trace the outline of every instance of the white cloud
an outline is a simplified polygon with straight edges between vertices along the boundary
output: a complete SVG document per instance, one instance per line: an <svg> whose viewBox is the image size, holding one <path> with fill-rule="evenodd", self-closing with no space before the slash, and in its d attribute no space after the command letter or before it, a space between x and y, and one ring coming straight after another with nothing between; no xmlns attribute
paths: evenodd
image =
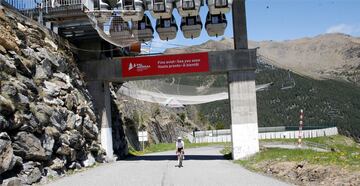
<svg viewBox="0 0 360 186"><path fill-rule="evenodd" d="M355 25L341 24L337 24L339 25L335 25L330 27L326 30L326 33L342 33L352 35L356 34L360 34L360 25Z"/></svg>

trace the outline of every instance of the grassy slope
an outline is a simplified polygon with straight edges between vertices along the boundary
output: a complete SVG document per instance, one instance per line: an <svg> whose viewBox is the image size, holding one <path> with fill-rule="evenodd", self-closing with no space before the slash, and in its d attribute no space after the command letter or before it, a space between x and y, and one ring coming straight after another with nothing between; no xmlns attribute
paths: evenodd
<svg viewBox="0 0 360 186"><path fill-rule="evenodd" d="M356 143L351 139L340 135L336 136L324 137L309 139L303 139L306 141L313 142L326 145L334 149L334 152L318 152L311 150L305 150L297 149L291 150L287 149L271 148L265 149L253 156L248 159L235 161L235 162L240 164L250 169L257 170L257 165L263 162L289 162L287 161L299 162L306 161L311 164L320 165L333 165L342 167L351 170L360 170L360 145ZM228 157L231 150L228 146L221 152ZM296 143L296 140L286 140L283 139L279 140L270 140L274 141L289 142Z"/></svg>

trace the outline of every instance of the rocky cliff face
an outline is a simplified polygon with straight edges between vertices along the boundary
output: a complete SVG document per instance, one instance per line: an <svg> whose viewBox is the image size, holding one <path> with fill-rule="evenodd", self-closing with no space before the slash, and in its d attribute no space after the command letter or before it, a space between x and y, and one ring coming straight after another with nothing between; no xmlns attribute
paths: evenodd
<svg viewBox="0 0 360 186"><path fill-rule="evenodd" d="M115 94L115 104L118 111L121 124L117 126L124 126L123 130L125 131L126 139L130 148L137 150L141 150L141 144L138 140L137 135L138 131L147 131L150 140L146 143L170 143L175 142L178 136L182 136L186 138L188 133L195 129L203 129L201 125L195 123L190 113L194 112L191 108L181 109L170 108L160 105L137 100L119 94ZM114 148L116 152L117 145L118 142L114 142ZM120 150L122 153L124 150ZM114 124L113 129L114 131Z"/></svg>
<svg viewBox="0 0 360 186"><path fill-rule="evenodd" d="M96 161L102 162L104 157L98 141L99 128L96 124L96 117L90 97L80 73L76 66L67 42L56 37L40 26L8 10L0 10L0 123L0 182L5 184L14 183L31 184L41 180L45 181L47 177L56 177L70 170L93 165Z"/></svg>

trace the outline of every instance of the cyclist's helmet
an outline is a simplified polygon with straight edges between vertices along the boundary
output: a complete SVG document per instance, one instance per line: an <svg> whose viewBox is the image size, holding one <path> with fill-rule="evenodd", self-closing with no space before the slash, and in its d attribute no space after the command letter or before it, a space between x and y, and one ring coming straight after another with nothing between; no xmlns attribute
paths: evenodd
<svg viewBox="0 0 360 186"><path fill-rule="evenodd" d="M179 137L176 139L181 140L182 140L182 137Z"/></svg>

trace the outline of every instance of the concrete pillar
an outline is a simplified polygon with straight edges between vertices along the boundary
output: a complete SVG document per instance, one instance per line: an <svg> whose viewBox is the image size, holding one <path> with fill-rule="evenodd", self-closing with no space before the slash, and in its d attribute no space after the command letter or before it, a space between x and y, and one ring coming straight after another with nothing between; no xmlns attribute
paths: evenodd
<svg viewBox="0 0 360 186"><path fill-rule="evenodd" d="M52 22L45 22L46 29L47 27L50 31L52 28Z"/></svg>
<svg viewBox="0 0 360 186"><path fill-rule="evenodd" d="M43 25L43 15L42 8L39 12L38 19L38 23L42 25Z"/></svg>
<svg viewBox="0 0 360 186"><path fill-rule="evenodd" d="M229 77L229 92L231 115L232 144L233 159L236 160L244 158L255 153L259 151L258 130L257 107L256 98L255 79L255 73L252 71L247 71L243 72L229 72L228 79Z"/></svg>
<svg viewBox="0 0 360 186"><path fill-rule="evenodd" d="M109 82L95 81L90 81L92 82L88 82L88 89L93 98L94 104L99 121L98 121L101 125L101 134L100 132L101 144L102 148L104 149L107 155L108 159L112 159L113 157L113 149L112 132L111 109L111 99L109 86Z"/></svg>
<svg viewBox="0 0 360 186"><path fill-rule="evenodd" d="M57 34L59 34L58 29L59 31L59 26L57 25L53 25L53 32Z"/></svg>
<svg viewBox="0 0 360 186"><path fill-rule="evenodd" d="M233 159L236 160L241 159L254 154L259 151L257 107L256 98L255 75L255 69L247 71L231 71L228 73L229 89L229 95L231 114L232 146L232 151ZM233 2L233 10L232 8L233 15L234 37L234 43L235 49L248 49L247 29L245 5L245 0L238 0Z"/></svg>

